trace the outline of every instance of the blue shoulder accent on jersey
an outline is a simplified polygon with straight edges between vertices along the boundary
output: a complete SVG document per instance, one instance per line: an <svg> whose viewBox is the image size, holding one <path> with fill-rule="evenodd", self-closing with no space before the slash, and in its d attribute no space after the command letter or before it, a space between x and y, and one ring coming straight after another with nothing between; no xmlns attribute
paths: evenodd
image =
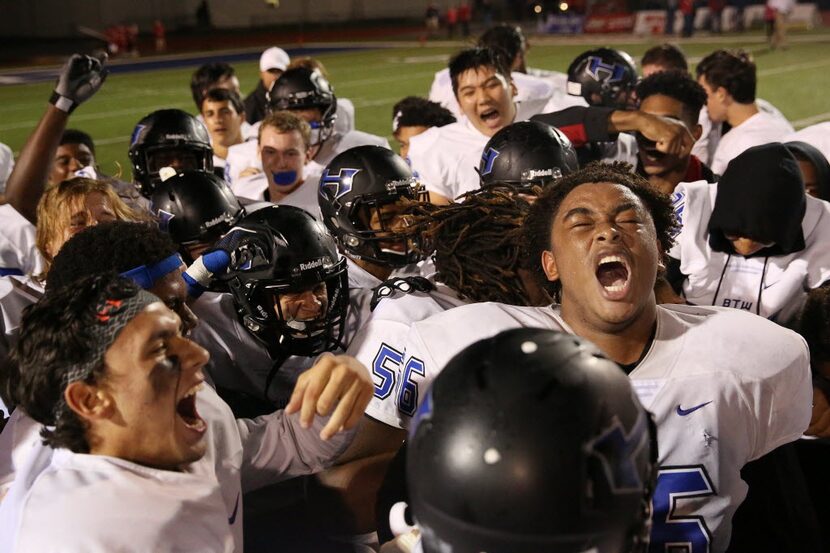
<svg viewBox="0 0 830 553"><path fill-rule="evenodd" d="M671 199L672 206L678 225L678 230L673 234L673 238L678 235L683 224L683 219L686 203L686 197L685 192L681 191L672 192Z"/></svg>

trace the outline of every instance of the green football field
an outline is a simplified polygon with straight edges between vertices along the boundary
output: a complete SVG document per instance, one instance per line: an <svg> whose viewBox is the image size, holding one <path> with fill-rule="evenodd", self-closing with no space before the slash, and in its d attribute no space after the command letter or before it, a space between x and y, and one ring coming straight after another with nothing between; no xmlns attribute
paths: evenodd
<svg viewBox="0 0 830 553"><path fill-rule="evenodd" d="M351 99L356 107L356 122L359 129L391 138L391 108L396 101L407 95L426 95L434 73L445 66L448 56L462 45L443 43L423 46L408 44L404 47L381 47L371 50L356 50L321 54L317 56L327 67L338 96ZM712 37L683 42L682 47L693 62L715 49L741 47L752 51L759 69L759 96L773 103L799 128L830 118L830 34L823 32L792 35L790 47L784 51L768 52L760 35ZM69 126L90 132L97 145L97 157L102 170L110 174L119 174L119 164L126 179L130 176L127 156L128 138L135 123L143 116L156 109L172 107L195 111L189 92L189 78L196 65L185 65L179 68L111 75L100 92L72 115ZM18 152L42 112L52 88L51 82L0 86L0 140ZM624 49L637 58L657 40L627 39L621 42L603 42L601 37L530 38L529 66L563 71L577 54L593 46L608 45ZM245 94L254 88L257 78L257 61L234 64Z"/></svg>

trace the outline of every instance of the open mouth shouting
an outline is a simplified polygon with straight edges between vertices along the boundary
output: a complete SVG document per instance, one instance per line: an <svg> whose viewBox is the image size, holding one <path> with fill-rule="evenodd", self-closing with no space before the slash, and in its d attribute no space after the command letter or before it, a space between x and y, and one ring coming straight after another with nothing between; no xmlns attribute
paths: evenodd
<svg viewBox="0 0 830 553"><path fill-rule="evenodd" d="M187 392L176 404L176 413L188 430L200 436L204 433L207 427L205 422L198 413L196 406L196 395L204 386L204 382L200 382L190 388Z"/></svg>
<svg viewBox="0 0 830 553"><path fill-rule="evenodd" d="M489 128L497 128L500 124L501 118L501 114L498 109L489 107L479 112L479 117L484 124Z"/></svg>
<svg viewBox="0 0 830 553"><path fill-rule="evenodd" d="M625 297L630 288L631 274L630 268L628 263L623 257L616 255L602 255L597 263L595 273L597 279L603 292L603 296L607 299L612 300L620 300Z"/></svg>

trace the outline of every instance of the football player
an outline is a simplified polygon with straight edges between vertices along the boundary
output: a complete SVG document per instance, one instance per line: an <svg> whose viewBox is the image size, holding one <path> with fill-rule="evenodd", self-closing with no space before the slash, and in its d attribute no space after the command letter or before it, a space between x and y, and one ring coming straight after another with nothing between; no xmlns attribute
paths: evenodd
<svg viewBox="0 0 830 553"><path fill-rule="evenodd" d="M338 431L355 425L372 390L365 368L346 357L325 356L300 379L287 409L254 420L236 419L211 388L203 386L208 352L180 334L180 318L153 295L121 276L94 276L54 291L27 313L16 350L15 393L21 408L44 427L42 443L36 434L24 467L0 507L0 539L3 550L80 550L116 548L166 549L177 543L182 550L233 551L242 549L242 493L294 476L314 472L328 465L349 441L352 433ZM42 532L45 516L51 531ZM95 507L79 508L91 500Z"/></svg>
<svg viewBox="0 0 830 553"><path fill-rule="evenodd" d="M812 196L830 202L830 163L818 148L806 142L796 140L785 142L785 146L795 158L799 166L804 184L806 193Z"/></svg>
<svg viewBox="0 0 830 553"><path fill-rule="evenodd" d="M511 124L497 132L485 145L478 169L482 187L494 185L505 185L512 186L519 190L526 190L535 185L544 186L557 179L578 169L577 156L568 138L559 130L546 124L534 121L525 121Z"/></svg>
<svg viewBox="0 0 830 553"><path fill-rule="evenodd" d="M432 384L411 427L406 454L408 502L426 553L452 552L557 553L591 551L598 553L645 553L648 543L650 502L656 475L657 445L650 416L642 407L624 373L586 340L542 329L513 329L472 344L455 356ZM406 527L400 504L394 510L396 527Z"/></svg>
<svg viewBox="0 0 830 553"><path fill-rule="evenodd" d="M463 120L435 129L412 138L410 142L409 157L414 168L430 193L430 202L440 205L449 203L462 194L479 188L479 177L476 170L485 144L496 132L515 121L520 121L538 113L538 109L531 109L515 101L517 90L508 67L500 54L492 50L484 48L473 48L459 53L450 60L449 69L453 92L464 115Z"/></svg>
<svg viewBox="0 0 830 553"><path fill-rule="evenodd" d="M214 156L213 160L215 169L224 169L228 150L230 146L242 143L253 136L246 136L242 126L245 121L244 107L240 98L235 92L225 89L215 88L206 91L200 110L200 114L210 137Z"/></svg>
<svg viewBox="0 0 830 553"><path fill-rule="evenodd" d="M388 141L384 138L360 131L354 130L344 133L339 133L335 125L337 117L337 100L332 86L321 72L304 67L295 67L287 70L277 79L269 92L268 111L273 112L285 110L291 111L309 123L311 130L310 151L308 157L321 166L325 166L339 153L358 145L376 145L389 148ZM231 167L228 176L231 183L244 174L263 170L254 145L247 143L232 147L229 152L228 163Z"/></svg>
<svg viewBox="0 0 830 553"><path fill-rule="evenodd" d="M730 126L730 130L722 135L713 154L711 168L717 174L723 174L728 163L739 154L750 147L771 142L781 142L788 134L795 132L792 126L786 119L768 113L760 109L756 103L756 67L749 54L742 51L731 52L724 50L717 50L700 61L696 68L697 79L707 93L707 113L714 124L727 122Z"/></svg>
<svg viewBox="0 0 830 553"><path fill-rule="evenodd" d="M240 177L232 181L231 188L237 196L247 200L268 202L283 205L292 205L303 209L317 216L319 212L317 205L317 184L322 167L311 159L311 129L307 122L292 112L286 110L268 113L258 129L257 154L263 171L257 171L252 174Z"/></svg>
<svg viewBox="0 0 830 553"><path fill-rule="evenodd" d="M830 204L805 194L803 181L797 161L784 145L775 143L756 146L745 151L732 160L717 185L700 182L680 184L673 198L676 214L682 219L683 227L669 253L671 259L669 281L691 304L729 307L746 310L784 325L791 325L803 305L809 290L820 287L830 280L830 250L826 246L825 238L830 232Z"/></svg>
<svg viewBox="0 0 830 553"><path fill-rule="evenodd" d="M393 116L392 127L393 136L399 145L399 152L401 157L408 159L409 142L412 137L425 132L432 127L441 127L457 121L450 111L436 103L416 96L409 96L394 104L392 111Z"/></svg>
<svg viewBox="0 0 830 553"><path fill-rule="evenodd" d="M401 369L396 375L400 424L406 427L424 400L426 387L457 352L477 340L517 326L560 330L588 338L628 373L643 405L655 415L658 431L660 468L653 500L651 548L661 551L669 543L700 550L725 551L730 541L731 518L747 491L740 475L741 466L800 436L809 423L811 392L808 353L802 339L787 329L745 312L706 307L657 305L653 290L663 252L671 246L674 219L669 199L651 189L646 180L627 171L628 167L593 165L562 178L534 201L524 226L529 255L558 303L547 307L523 307L492 303L471 304L444 312L411 325Z"/></svg>
<svg viewBox="0 0 830 553"><path fill-rule="evenodd" d="M157 185L151 198L150 211L157 221L160 229L168 233L172 239L179 247L179 251L186 263L190 264L215 243L245 216L246 212L224 180L212 174L195 171L188 171L176 175Z"/></svg>
<svg viewBox="0 0 830 553"><path fill-rule="evenodd" d="M252 125L262 120L266 114L267 98L267 93L275 81L288 67L291 60L286 51L278 47L270 47L262 52L259 61L260 78L254 90L244 98L244 109L247 122Z"/></svg>
<svg viewBox="0 0 830 553"><path fill-rule="evenodd" d="M151 196L156 185L161 181L160 170L166 167L171 167L177 172L188 170L207 172L214 172L213 153L208 132L204 125L194 117L183 111L176 109L163 109L148 114L136 124L130 140L129 157L132 164L133 178L140 193L147 199Z"/></svg>

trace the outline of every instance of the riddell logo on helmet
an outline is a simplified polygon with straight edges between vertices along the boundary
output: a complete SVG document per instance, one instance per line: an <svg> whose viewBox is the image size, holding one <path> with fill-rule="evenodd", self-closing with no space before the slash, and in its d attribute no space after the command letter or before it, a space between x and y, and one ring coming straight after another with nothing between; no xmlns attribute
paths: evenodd
<svg viewBox="0 0 830 553"><path fill-rule="evenodd" d="M164 140L182 140L186 141L190 139L188 136L183 134L167 134L164 136Z"/></svg>
<svg viewBox="0 0 830 553"><path fill-rule="evenodd" d="M230 218L225 213L213 219L209 220L204 223L204 228L209 229L224 222L228 222Z"/></svg>
<svg viewBox="0 0 830 553"><path fill-rule="evenodd" d="M299 267L301 271L304 271L318 268L327 264L330 264L331 260L328 256L322 258L305 263L300 263Z"/></svg>

